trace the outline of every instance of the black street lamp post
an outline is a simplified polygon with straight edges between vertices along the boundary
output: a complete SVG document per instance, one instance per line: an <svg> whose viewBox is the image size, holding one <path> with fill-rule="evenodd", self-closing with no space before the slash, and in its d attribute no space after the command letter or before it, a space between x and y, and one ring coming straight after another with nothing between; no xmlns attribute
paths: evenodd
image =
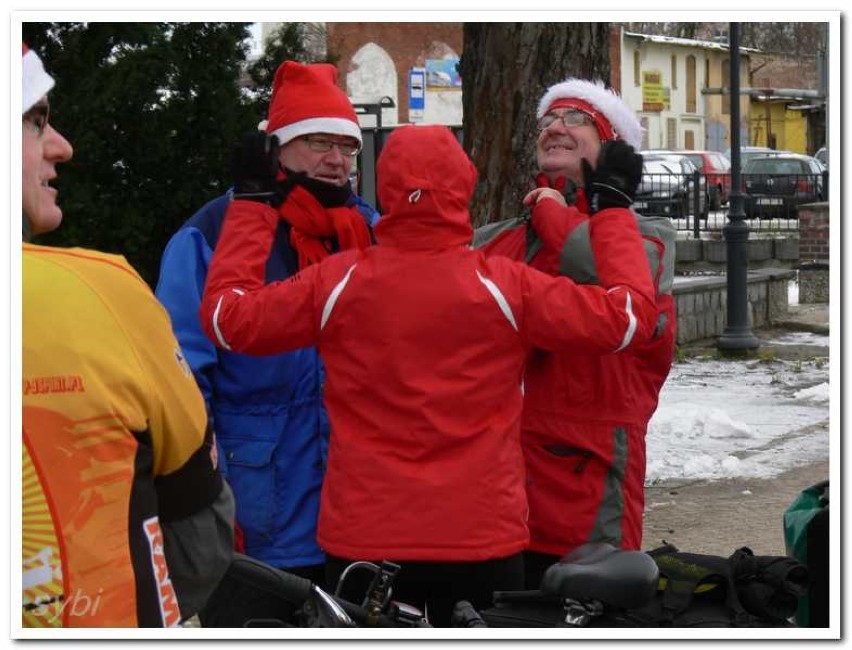
<svg viewBox="0 0 852 650"><path fill-rule="evenodd" d="M729 199L728 221L722 230L726 242L727 264L727 320L725 329L717 341L717 347L721 352L740 353L759 348L759 341L749 326L747 285L749 228L745 220L741 179L740 132L740 88L739 23L731 23L729 44L730 60L731 181L732 188Z"/></svg>

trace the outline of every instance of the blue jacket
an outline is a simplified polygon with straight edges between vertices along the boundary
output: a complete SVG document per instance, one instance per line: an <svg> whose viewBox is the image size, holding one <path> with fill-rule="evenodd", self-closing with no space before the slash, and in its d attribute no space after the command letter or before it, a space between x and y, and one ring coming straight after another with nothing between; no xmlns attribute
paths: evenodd
<svg viewBox="0 0 852 650"><path fill-rule="evenodd" d="M232 487L236 501L237 520L243 531L247 554L282 569L321 563L326 559L316 540L316 525L328 447L329 423L321 398L325 372L314 347L268 357L253 357L218 349L207 339L200 326L198 312L210 261L220 233L231 193L210 201L185 222L169 242L163 254L156 294L171 316L173 329L205 398L219 444L220 469ZM289 225L281 220L266 268L266 282L285 279L298 271L298 256L289 243ZM378 213L358 197L353 198L370 227L378 218Z"/></svg>

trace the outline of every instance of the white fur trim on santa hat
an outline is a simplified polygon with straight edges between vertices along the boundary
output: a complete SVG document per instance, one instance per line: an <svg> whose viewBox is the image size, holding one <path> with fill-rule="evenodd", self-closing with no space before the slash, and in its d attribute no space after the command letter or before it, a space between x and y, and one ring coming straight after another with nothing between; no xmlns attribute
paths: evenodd
<svg viewBox="0 0 852 650"><path fill-rule="evenodd" d="M302 120L282 127L269 134L278 136L279 144L283 145L299 136L323 133L351 137L362 143L361 129L357 123L344 118L322 117Z"/></svg>
<svg viewBox="0 0 852 650"><path fill-rule="evenodd" d="M611 89L607 89L601 81L594 82L576 78L570 78L562 82L554 85L549 88L539 102L537 115L540 119L555 100L573 98L582 100L590 104L606 117L616 133L617 137L623 140L638 150L642 144L642 127L635 113L618 94Z"/></svg>
<svg viewBox="0 0 852 650"><path fill-rule="evenodd" d="M22 73L23 83L22 106L22 113L26 113L31 108L53 87L55 82L51 76L47 74L40 59L36 53L31 50L27 50L23 55L22 61L23 65Z"/></svg>

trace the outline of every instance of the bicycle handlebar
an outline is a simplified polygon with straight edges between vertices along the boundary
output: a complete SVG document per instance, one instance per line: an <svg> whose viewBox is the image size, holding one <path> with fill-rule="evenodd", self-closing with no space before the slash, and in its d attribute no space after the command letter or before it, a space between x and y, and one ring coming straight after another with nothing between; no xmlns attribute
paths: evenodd
<svg viewBox="0 0 852 650"><path fill-rule="evenodd" d="M401 603L392 601L388 613L372 617L366 608L334 595L334 600L351 618L358 627L431 627L423 618L420 612Z"/></svg>
<svg viewBox="0 0 852 650"><path fill-rule="evenodd" d="M310 580L268 565L258 560L235 552L227 574L238 581L275 594L293 605L300 605L310 598L314 585Z"/></svg>
<svg viewBox="0 0 852 650"><path fill-rule="evenodd" d="M301 610L310 627L394 627L407 626L416 627L425 623L420 612L401 603L391 602L388 610L376 615L363 606L350 602L339 596L329 594L308 579L268 565L263 562L242 554L235 553L228 571L229 575L240 582L274 595Z"/></svg>

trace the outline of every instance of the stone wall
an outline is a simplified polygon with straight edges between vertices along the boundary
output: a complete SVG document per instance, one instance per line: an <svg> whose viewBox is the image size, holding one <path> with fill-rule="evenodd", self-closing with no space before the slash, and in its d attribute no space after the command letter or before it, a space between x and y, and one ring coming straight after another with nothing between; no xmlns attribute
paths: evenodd
<svg viewBox="0 0 852 650"><path fill-rule="evenodd" d="M685 274L698 271L708 271L725 272L727 260L727 242L723 240L697 239L676 240L676 274ZM782 237L780 238L769 238L751 239L747 242L748 258L749 269L772 268L796 268L800 261L799 237Z"/></svg>
<svg viewBox="0 0 852 650"><path fill-rule="evenodd" d="M829 259L829 236L830 232L829 213L829 206L827 202L803 205L799 207L799 262L803 264L817 262L828 264Z"/></svg>
<svg viewBox="0 0 852 650"><path fill-rule="evenodd" d="M799 270L799 304L830 303L829 294L829 269L827 264L807 264L801 266Z"/></svg>
<svg viewBox="0 0 852 650"><path fill-rule="evenodd" d="M727 323L727 276L695 277L676 276L673 292L676 303L678 324L677 343L681 344L721 335ZM787 269L769 268L748 272L747 284L749 327L757 328L770 324L786 315L788 308L788 282L796 277L796 271Z"/></svg>
<svg viewBox="0 0 852 650"><path fill-rule="evenodd" d="M829 254L830 212L828 202L804 205L799 208L799 232L800 246L799 269L799 303L804 304L829 303Z"/></svg>

